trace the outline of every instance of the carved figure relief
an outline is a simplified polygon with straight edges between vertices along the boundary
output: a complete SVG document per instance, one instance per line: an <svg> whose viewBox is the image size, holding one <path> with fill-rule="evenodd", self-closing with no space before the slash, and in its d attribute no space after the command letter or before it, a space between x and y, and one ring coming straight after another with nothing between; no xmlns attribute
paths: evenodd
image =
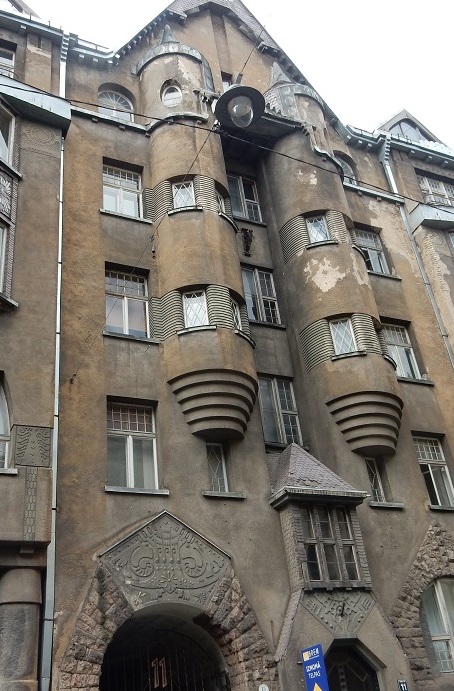
<svg viewBox="0 0 454 691"><path fill-rule="evenodd" d="M366 592L340 592L324 593L320 592L306 595L303 600L303 606L315 617L335 636L347 635L352 636L356 635L376 603L374 598Z"/></svg>
<svg viewBox="0 0 454 691"><path fill-rule="evenodd" d="M153 602L183 601L203 605L209 598L217 583L231 569L229 558L206 540L169 514L165 512L101 556L101 560L123 590L135 609Z"/></svg>

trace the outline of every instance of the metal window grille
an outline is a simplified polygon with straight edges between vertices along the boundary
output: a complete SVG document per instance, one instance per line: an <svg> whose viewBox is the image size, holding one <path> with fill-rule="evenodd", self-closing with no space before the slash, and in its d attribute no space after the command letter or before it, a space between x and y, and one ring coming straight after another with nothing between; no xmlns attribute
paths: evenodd
<svg viewBox="0 0 454 691"><path fill-rule="evenodd" d="M311 243L321 242L329 240L330 238L328 227L324 216L308 218L307 217L306 221L310 242Z"/></svg>
<svg viewBox="0 0 454 691"><path fill-rule="evenodd" d="M173 203L174 209L189 207L195 206L195 201L193 184L192 180L188 182L174 183L172 185Z"/></svg>
<svg viewBox="0 0 454 691"><path fill-rule="evenodd" d="M186 328L196 327L206 325L209 323L208 316L205 291L196 291L183 294L183 304L185 324Z"/></svg>
<svg viewBox="0 0 454 691"><path fill-rule="evenodd" d="M330 326L335 354L338 355L356 351L357 349L352 326L350 319L343 319L343 320L330 321Z"/></svg>
<svg viewBox="0 0 454 691"><path fill-rule="evenodd" d="M396 372L397 376L414 379L418 379L421 377L410 340L407 331L405 327L397 325L388 325L383 325L383 334L388 349L388 353L394 361L396 365Z"/></svg>
<svg viewBox="0 0 454 691"><path fill-rule="evenodd" d="M271 443L280 443L287 444L294 443L301 444L301 435L292 384L288 380L269 378L259 378L259 395L265 441Z"/></svg>
<svg viewBox="0 0 454 691"><path fill-rule="evenodd" d="M206 448L207 454L208 466L211 490L219 492L227 492L228 488L226 468L225 459L222 445L218 444L207 444Z"/></svg>
<svg viewBox="0 0 454 691"><path fill-rule="evenodd" d="M454 491L452 482L440 442L437 438L418 437L414 436L413 440L418 461L425 481L431 504L437 506L454 506Z"/></svg>
<svg viewBox="0 0 454 691"><path fill-rule="evenodd" d="M249 320L260 321L275 324L280 323L280 318L276 295L272 273L267 271L256 269L243 268L242 273L246 304Z"/></svg>

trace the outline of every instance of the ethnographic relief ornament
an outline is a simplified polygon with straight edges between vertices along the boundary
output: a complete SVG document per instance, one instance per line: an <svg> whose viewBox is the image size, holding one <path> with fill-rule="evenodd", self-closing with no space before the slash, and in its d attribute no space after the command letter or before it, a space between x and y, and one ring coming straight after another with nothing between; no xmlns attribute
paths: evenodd
<svg viewBox="0 0 454 691"><path fill-rule="evenodd" d="M135 609L157 602L185 602L203 606L209 599L218 582L229 572L231 567L229 558L206 540L169 514L164 513L112 548L101 555L101 560L123 591Z"/></svg>
<svg viewBox="0 0 454 691"><path fill-rule="evenodd" d="M374 606L375 602L374 598L366 592L352 592L348 593L338 592L330 593L313 593L303 598L303 606L327 628L332 634L337 635L341 634L356 635Z"/></svg>
<svg viewBox="0 0 454 691"><path fill-rule="evenodd" d="M12 178L4 173L0 171L0 211L4 214L9 217L11 216L12 185Z"/></svg>

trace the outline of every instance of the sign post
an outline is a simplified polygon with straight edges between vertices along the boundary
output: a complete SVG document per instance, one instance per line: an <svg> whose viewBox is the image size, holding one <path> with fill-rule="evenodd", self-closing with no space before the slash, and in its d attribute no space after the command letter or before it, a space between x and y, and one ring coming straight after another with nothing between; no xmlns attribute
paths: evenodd
<svg viewBox="0 0 454 691"><path fill-rule="evenodd" d="M307 691L329 691L329 688L325 665L321 643L306 649L301 649L302 662L305 678L306 687Z"/></svg>

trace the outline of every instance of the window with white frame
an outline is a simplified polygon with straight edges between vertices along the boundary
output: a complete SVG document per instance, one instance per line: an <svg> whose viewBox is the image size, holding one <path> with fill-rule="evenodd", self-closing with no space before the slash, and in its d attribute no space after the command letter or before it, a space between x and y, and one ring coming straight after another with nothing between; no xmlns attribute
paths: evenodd
<svg viewBox="0 0 454 691"><path fill-rule="evenodd" d="M4 279L4 275L6 256L6 247L7 235L6 228L0 224L0 293L3 292Z"/></svg>
<svg viewBox="0 0 454 691"><path fill-rule="evenodd" d="M163 89L161 99L163 104L167 107L173 107L181 103L182 99L182 94L181 89L176 85L172 84L167 86Z"/></svg>
<svg viewBox="0 0 454 691"><path fill-rule="evenodd" d="M454 672L454 579L439 579L428 588L422 595L422 606L429 629L438 666L439 672Z"/></svg>
<svg viewBox="0 0 454 691"><path fill-rule="evenodd" d="M237 302L231 298L230 303L232 314L234 328L237 330L242 331L242 326L240 310L239 306Z"/></svg>
<svg viewBox="0 0 454 691"><path fill-rule="evenodd" d="M413 436L413 441L415 446L416 454L426 485L431 504L435 506L441 506L454 507L454 491L452 482L443 451L440 440L437 438Z"/></svg>
<svg viewBox="0 0 454 691"><path fill-rule="evenodd" d="M228 184L231 203L232 212L234 216L239 216L248 219L252 221L261 222L262 220L255 182L242 176L232 175L228 175Z"/></svg>
<svg viewBox="0 0 454 691"><path fill-rule="evenodd" d="M369 479L371 491L371 497L372 501L380 503L385 503L387 500L384 487L383 478L383 470L381 462L374 458L366 458L365 461Z"/></svg>
<svg viewBox="0 0 454 691"><path fill-rule="evenodd" d="M211 490L217 492L228 492L228 485L224 452L223 448L221 444L207 444L206 447L210 485Z"/></svg>
<svg viewBox="0 0 454 691"><path fill-rule="evenodd" d="M391 324L383 325L383 333L389 354L395 363L397 376L413 379L420 379L421 377L412 346L407 330L404 326Z"/></svg>
<svg viewBox="0 0 454 691"><path fill-rule="evenodd" d="M418 181L426 203L430 204L450 206L454 206L454 182L444 181L430 177L418 175Z"/></svg>
<svg viewBox="0 0 454 691"><path fill-rule="evenodd" d="M118 92L110 90L106 90L99 93L98 98L98 112L102 114L112 116L127 122L133 121L133 106L131 101L124 95Z"/></svg>
<svg viewBox="0 0 454 691"><path fill-rule="evenodd" d="M276 295L272 273L261 269L243 268L242 271L243 283L247 308L248 316L250 320L259 321L276 324L280 323L280 319Z"/></svg>
<svg viewBox="0 0 454 691"><path fill-rule="evenodd" d="M306 222L309 236L310 243L324 242L330 240L330 236L325 216L318 216L306 218Z"/></svg>
<svg viewBox="0 0 454 691"><path fill-rule="evenodd" d="M334 349L335 354L338 355L357 351L357 347L353 330L351 319L347 318L348 319L333 320L329 322Z"/></svg>
<svg viewBox="0 0 454 691"><path fill-rule="evenodd" d="M105 275L106 305L106 323L105 328L107 332L127 335L139 338L145 338L149 336L148 317L147 282L145 277L134 273L126 273L114 270L106 270Z"/></svg>
<svg viewBox="0 0 454 691"><path fill-rule="evenodd" d="M108 486L147 489L154 489L158 488L156 453L156 440L154 410L151 406L133 405L109 402L107 408L107 420Z"/></svg>
<svg viewBox="0 0 454 691"><path fill-rule="evenodd" d="M305 506L300 509L300 515L305 554L305 560L303 564L303 571L305 578L313 584L330 582L345 583L353 584L360 580L355 542L349 513L345 508L337 507L315 506L311 507Z"/></svg>
<svg viewBox="0 0 454 691"><path fill-rule="evenodd" d="M381 241L378 233L358 228L355 228L352 233L355 243L361 250L364 257L367 269L374 272L389 275L389 270L384 253Z"/></svg>
<svg viewBox="0 0 454 691"><path fill-rule="evenodd" d="M216 197L218 208L219 213L225 213L226 211L225 206L225 202L224 198L218 190L216 190Z"/></svg>
<svg viewBox="0 0 454 691"><path fill-rule="evenodd" d="M13 116L4 108L0 106L0 158L7 162L10 162L12 150L13 130Z"/></svg>
<svg viewBox="0 0 454 691"><path fill-rule="evenodd" d="M7 405L3 388L0 383L0 468L6 468L8 457L8 448L10 437L10 429Z"/></svg>
<svg viewBox="0 0 454 691"><path fill-rule="evenodd" d="M206 294L204 290L200 290L183 293L183 307L185 328L189 328L203 326L209 324L206 298Z"/></svg>
<svg viewBox="0 0 454 691"><path fill-rule="evenodd" d="M0 47L0 74L10 77L14 77L14 72L15 52L9 48Z"/></svg>
<svg viewBox="0 0 454 691"><path fill-rule="evenodd" d="M139 173L124 169L107 165L103 165L103 206L104 210L133 217L140 217L141 213L141 178Z"/></svg>
<svg viewBox="0 0 454 691"><path fill-rule="evenodd" d="M191 180L186 182L172 183L173 206L175 210L176 209L195 206L195 200L193 183Z"/></svg>
<svg viewBox="0 0 454 691"><path fill-rule="evenodd" d="M293 390L292 383L285 379L260 377L259 382L259 398L265 442L286 444L301 443L301 436L297 410Z"/></svg>

